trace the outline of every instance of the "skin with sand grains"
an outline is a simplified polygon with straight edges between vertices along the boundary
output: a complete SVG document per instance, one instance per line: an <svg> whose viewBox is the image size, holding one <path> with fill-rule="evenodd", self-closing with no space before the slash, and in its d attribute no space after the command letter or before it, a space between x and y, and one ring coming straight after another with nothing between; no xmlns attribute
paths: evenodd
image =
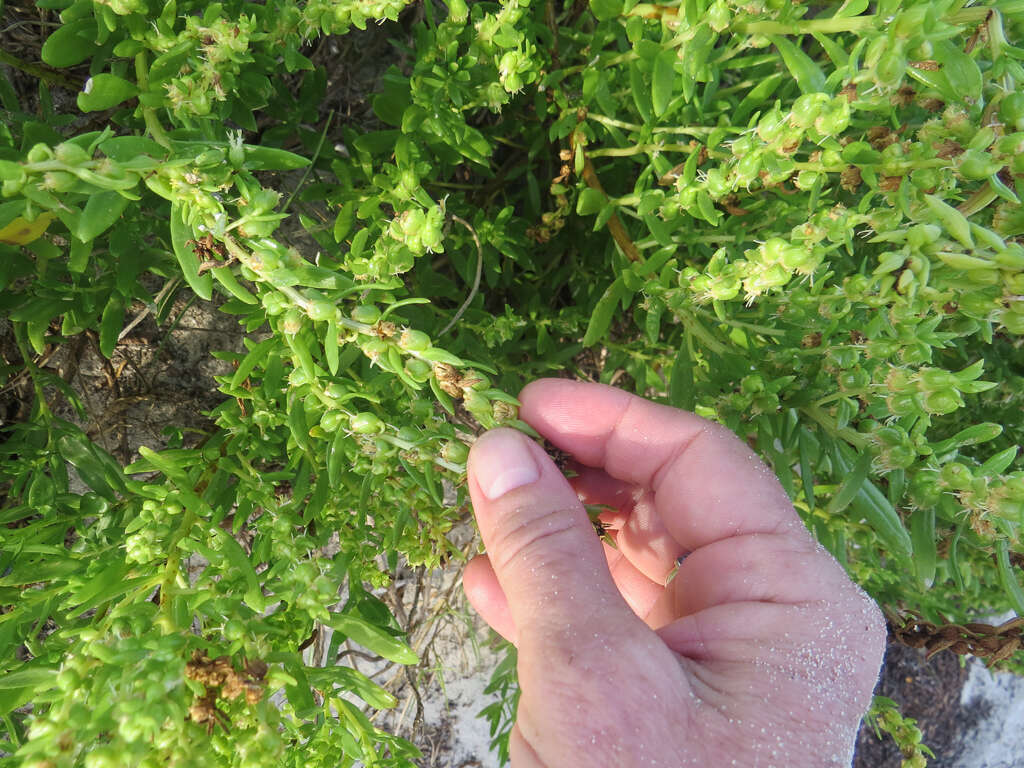
<svg viewBox="0 0 1024 768"><path fill-rule="evenodd" d="M513 429L492 430L476 441L469 458L469 488L487 552L468 565L463 581L469 600L495 630L517 645L522 695L509 747L514 768L586 766L697 766L792 767L850 766L858 722L869 704L885 645L884 623L879 609L807 531L772 472L729 430L693 415L601 385L561 380L538 380L521 392L521 416L555 447L572 455L577 475L568 481L538 444ZM583 504L602 504L614 510L601 515L615 548L597 538Z"/></svg>

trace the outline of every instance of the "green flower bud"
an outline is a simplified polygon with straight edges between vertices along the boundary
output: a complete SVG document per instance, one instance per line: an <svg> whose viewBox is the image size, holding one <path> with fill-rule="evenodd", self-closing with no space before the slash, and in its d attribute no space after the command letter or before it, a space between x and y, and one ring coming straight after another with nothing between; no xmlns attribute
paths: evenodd
<svg viewBox="0 0 1024 768"><path fill-rule="evenodd" d="M1001 121L1012 131L1024 131L1024 93L1017 92L1006 94L1000 103L999 110L999 116Z"/></svg>
<svg viewBox="0 0 1024 768"><path fill-rule="evenodd" d="M85 768L119 768L121 764L120 754L112 747L103 746L95 749L87 754L84 761Z"/></svg>
<svg viewBox="0 0 1024 768"><path fill-rule="evenodd" d="M995 144L995 150L1001 156L1009 159L1024 154L1024 132L1017 132L1000 137Z"/></svg>
<svg viewBox="0 0 1024 768"><path fill-rule="evenodd" d="M387 352L388 344L382 340L376 338L366 342L361 348L366 356L370 359L372 363L377 363Z"/></svg>
<svg viewBox="0 0 1024 768"><path fill-rule="evenodd" d="M483 391L490 388L490 380L483 374L474 370L469 370L464 373L458 385L464 390L468 390Z"/></svg>
<svg viewBox="0 0 1024 768"><path fill-rule="evenodd" d="M969 488L973 480L973 475L970 469L964 464L957 462L954 462L944 465L940 472L940 482L946 486L955 490L964 490Z"/></svg>
<svg viewBox="0 0 1024 768"><path fill-rule="evenodd" d="M263 295L261 300L268 315L273 316L279 315L285 312L290 306L290 302L282 294L275 292L268 292Z"/></svg>
<svg viewBox="0 0 1024 768"><path fill-rule="evenodd" d="M384 432L386 428L381 419L371 412L355 413L350 417L349 426L352 431L359 434L374 434Z"/></svg>
<svg viewBox="0 0 1024 768"><path fill-rule="evenodd" d="M886 359L891 357L896 354L899 349L899 343L894 340L888 339L878 339L876 340L871 340L867 343L866 352L867 357L873 359Z"/></svg>
<svg viewBox="0 0 1024 768"><path fill-rule="evenodd" d="M489 417L491 413L490 401L487 397L474 390L470 390L464 393L464 405L473 415L480 419L480 413L486 413Z"/></svg>
<svg viewBox="0 0 1024 768"><path fill-rule="evenodd" d="M302 317L298 310L292 309L285 314L280 327L282 332L291 335L297 334L302 328Z"/></svg>
<svg viewBox="0 0 1024 768"><path fill-rule="evenodd" d="M444 442L440 454L443 459L454 464L465 464L468 458L469 447L460 441L454 440Z"/></svg>
<svg viewBox="0 0 1024 768"><path fill-rule="evenodd" d="M954 388L958 382L956 375L943 369L933 368L926 368L919 371L917 377L921 390L926 392Z"/></svg>
<svg viewBox="0 0 1024 768"><path fill-rule="evenodd" d="M916 451L910 445L896 445L884 448L880 453L879 459L881 466L888 470L895 469L906 469L913 465L917 457Z"/></svg>
<svg viewBox="0 0 1024 768"><path fill-rule="evenodd" d="M374 305L358 305L351 311L351 318L357 322L373 325L377 323L381 315L381 311Z"/></svg>
<svg viewBox="0 0 1024 768"><path fill-rule="evenodd" d="M757 133L760 138L767 144L774 144L781 141L790 133L790 129L786 122L785 118L781 111L777 109L772 109L761 117L758 122Z"/></svg>
<svg viewBox="0 0 1024 768"><path fill-rule="evenodd" d="M332 434L339 428L341 421L344 416L343 412L336 410L327 410L322 416L320 422L320 426L327 434Z"/></svg>
<svg viewBox="0 0 1024 768"><path fill-rule="evenodd" d="M858 392L864 390L870 383L870 377L868 373L859 367L840 373L838 380L839 387L844 390Z"/></svg>
<svg viewBox="0 0 1024 768"><path fill-rule="evenodd" d="M942 391L934 392L924 395L923 404L926 411L931 414L940 415L948 414L954 412L964 404L961 396L954 390Z"/></svg>
<svg viewBox="0 0 1024 768"><path fill-rule="evenodd" d="M77 177L71 174L60 171L51 171L45 173L40 186L47 191L56 192L65 192L71 189L78 181Z"/></svg>
<svg viewBox="0 0 1024 768"><path fill-rule="evenodd" d="M830 97L823 93L806 93L796 99L791 110L790 123L795 126L805 129L811 127L830 101Z"/></svg>
<svg viewBox="0 0 1024 768"><path fill-rule="evenodd" d="M741 381L740 388L744 394L751 395L765 391L765 383L763 377L758 374L753 374L744 377Z"/></svg>
<svg viewBox="0 0 1024 768"><path fill-rule="evenodd" d="M941 180L941 174L939 170L934 168L920 168L912 171L910 175L910 179L913 186L917 189L927 191L932 190L938 186Z"/></svg>
<svg viewBox="0 0 1024 768"><path fill-rule="evenodd" d="M399 347L406 351L419 352L424 351L431 347L431 338L424 332L412 329L405 329L402 333L399 339Z"/></svg>
<svg viewBox="0 0 1024 768"><path fill-rule="evenodd" d="M428 381L432 372L432 367L430 363L416 358L408 358L405 363L404 367L406 371L413 380L421 383Z"/></svg>
<svg viewBox="0 0 1024 768"><path fill-rule="evenodd" d="M837 97L832 100L827 107L814 121L814 129L824 136L835 136L846 130L850 121L850 110L849 103L845 97Z"/></svg>
<svg viewBox="0 0 1024 768"><path fill-rule="evenodd" d="M465 0L448 0L449 10L449 15L448 20L452 22L460 24L465 22L468 16L468 6Z"/></svg>
<svg viewBox="0 0 1024 768"><path fill-rule="evenodd" d="M799 190L806 191L811 190L823 174L817 171L803 170L798 173L795 184Z"/></svg>
<svg viewBox="0 0 1024 768"><path fill-rule="evenodd" d="M54 158L54 153L47 144L37 143L29 150L26 156L26 161L31 164L45 162Z"/></svg>
<svg viewBox="0 0 1024 768"><path fill-rule="evenodd" d="M58 674L56 679L57 687L66 693L70 693L76 690L81 686L82 680L82 676L75 668L66 666Z"/></svg>
<svg viewBox="0 0 1024 768"><path fill-rule="evenodd" d="M883 87L894 88L898 86L902 80L906 69L907 63L903 53L898 46L894 46L883 54L875 68L876 81Z"/></svg>
<svg viewBox="0 0 1024 768"><path fill-rule="evenodd" d="M722 0L716 0L708 10L705 17L710 27L716 32L721 32L727 28L731 20L732 14L727 4Z"/></svg>
<svg viewBox="0 0 1024 768"><path fill-rule="evenodd" d="M963 178L974 180L983 180L1000 171L1003 164L992 159L991 155L981 149L969 149L961 153L957 170Z"/></svg>
<svg viewBox="0 0 1024 768"><path fill-rule="evenodd" d="M336 317L337 309L335 305L329 301L324 300L322 301L315 301L311 303L308 309L308 316L315 321L326 321Z"/></svg>
<svg viewBox="0 0 1024 768"><path fill-rule="evenodd" d="M762 161L760 156L754 153L743 156L736 164L734 170L734 178L737 185L746 186L758 179L758 174L760 170Z"/></svg>

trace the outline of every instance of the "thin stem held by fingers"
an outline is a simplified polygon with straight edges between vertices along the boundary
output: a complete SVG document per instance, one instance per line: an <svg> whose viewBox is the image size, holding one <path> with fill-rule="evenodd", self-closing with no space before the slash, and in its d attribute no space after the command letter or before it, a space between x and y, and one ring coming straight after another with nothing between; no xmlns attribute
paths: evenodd
<svg viewBox="0 0 1024 768"><path fill-rule="evenodd" d="M438 335L443 336L456 324L474 299L478 291L482 273L482 247L478 236L475 230L467 221L452 213L452 219L463 225L468 230L472 237L477 249L477 262L475 274L472 286L470 292L453 317Z"/></svg>

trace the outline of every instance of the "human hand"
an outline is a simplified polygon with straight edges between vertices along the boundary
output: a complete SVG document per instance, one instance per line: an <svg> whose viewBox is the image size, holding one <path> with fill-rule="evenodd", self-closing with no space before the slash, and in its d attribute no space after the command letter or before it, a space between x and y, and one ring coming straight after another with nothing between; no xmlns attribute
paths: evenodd
<svg viewBox="0 0 1024 768"><path fill-rule="evenodd" d="M485 433L470 450L468 473L472 503L487 552L467 565L463 584L470 602L491 627L517 645L521 699L509 746L513 768L587 766L744 766L850 766L858 721L869 705L884 649L885 631L880 610L806 530L773 473L730 431L697 416L602 385L550 379L530 383L521 394L520 417L579 464L579 475L568 482L539 445L513 429ZM601 517L613 527L617 549L600 542L580 500L614 508ZM664 585L680 558L678 573Z"/></svg>

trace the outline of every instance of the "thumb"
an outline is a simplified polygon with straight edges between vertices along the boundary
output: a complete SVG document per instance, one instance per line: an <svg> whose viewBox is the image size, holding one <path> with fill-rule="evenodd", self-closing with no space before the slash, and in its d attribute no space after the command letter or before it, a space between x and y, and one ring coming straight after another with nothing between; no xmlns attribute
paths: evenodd
<svg viewBox="0 0 1024 768"><path fill-rule="evenodd" d="M505 596L516 631L518 646L533 640L545 644L555 638L587 631L605 633L607 627L621 628L639 621L620 595L612 579L602 547L585 510L571 486L542 448L516 429L500 428L485 433L475 442L468 459L468 483L476 518L495 576Z"/></svg>

